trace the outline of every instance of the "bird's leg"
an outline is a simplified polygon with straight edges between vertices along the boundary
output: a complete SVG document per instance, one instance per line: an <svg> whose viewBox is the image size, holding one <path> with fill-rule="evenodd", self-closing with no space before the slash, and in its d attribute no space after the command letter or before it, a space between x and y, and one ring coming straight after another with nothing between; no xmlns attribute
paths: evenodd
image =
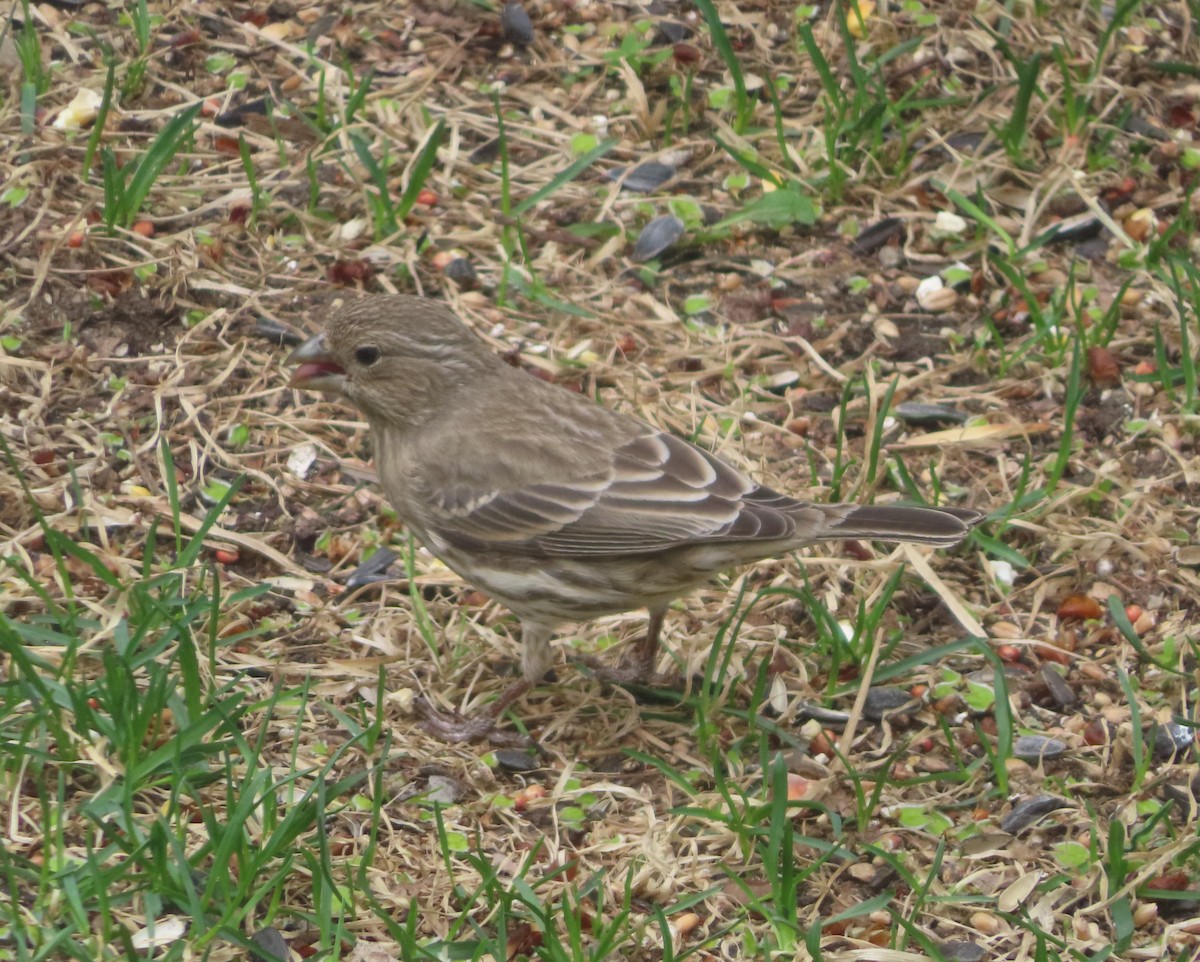
<svg viewBox="0 0 1200 962"><path fill-rule="evenodd" d="M632 658L629 663L631 667L640 673L640 677L647 679L653 677L656 657L658 652L659 640L666 612L666 607L651 607L648 612L648 622L645 636L635 645Z"/></svg>
<svg viewBox="0 0 1200 962"><path fill-rule="evenodd" d="M518 733L497 730L497 722L510 706L542 679L548 671L552 655L550 643L554 627L538 623L522 622L522 678L505 689L496 700L470 718L457 713L447 713L436 710L428 700L423 698L417 700L416 707L423 717L425 730L450 744L485 739L495 745L525 747L539 747L535 741Z"/></svg>
<svg viewBox="0 0 1200 962"><path fill-rule="evenodd" d="M674 687L678 681L655 673L654 669L660 635L667 608L663 606L650 608L646 634L634 645L632 654L617 666L604 665L596 658L589 656L581 660L594 670L600 680L608 683L645 685L652 687Z"/></svg>

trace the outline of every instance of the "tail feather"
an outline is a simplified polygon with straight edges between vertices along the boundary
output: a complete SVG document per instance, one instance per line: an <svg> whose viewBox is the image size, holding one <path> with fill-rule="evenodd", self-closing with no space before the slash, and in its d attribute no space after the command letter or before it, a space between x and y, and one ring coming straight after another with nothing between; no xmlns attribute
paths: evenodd
<svg viewBox="0 0 1200 962"><path fill-rule="evenodd" d="M872 540L915 542L944 546L956 544L985 516L976 510L953 507L923 507L899 505L864 505L858 506L832 505L828 507L842 515L831 514L829 526L819 535L823 539L857 538Z"/></svg>

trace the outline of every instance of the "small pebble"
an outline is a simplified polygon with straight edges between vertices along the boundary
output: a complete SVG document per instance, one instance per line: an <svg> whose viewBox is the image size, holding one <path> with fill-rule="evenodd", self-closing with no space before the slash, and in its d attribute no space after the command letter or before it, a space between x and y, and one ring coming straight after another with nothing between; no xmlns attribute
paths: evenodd
<svg viewBox="0 0 1200 962"><path fill-rule="evenodd" d="M446 265L444 273L447 278L464 287L474 287L478 282L478 275L472 262L466 258L460 257L451 261Z"/></svg>
<svg viewBox="0 0 1200 962"><path fill-rule="evenodd" d="M977 911L970 915L970 925L977 931L984 935L990 936L998 933L1001 928L1000 920L989 912Z"/></svg>
<svg viewBox="0 0 1200 962"><path fill-rule="evenodd" d="M941 287L927 292L923 297L919 290L917 296L919 307L931 313L939 313L947 311L954 307L959 297L958 293L953 288Z"/></svg>
<svg viewBox="0 0 1200 962"><path fill-rule="evenodd" d="M640 263L654 259L674 245L685 234L686 228L682 220L675 216L667 214L653 219L643 229L635 245L632 255L633 260Z"/></svg>
<svg viewBox="0 0 1200 962"><path fill-rule="evenodd" d="M1144 928L1158 918L1158 905L1153 902L1140 902L1133 911L1133 920L1135 928Z"/></svg>
<svg viewBox="0 0 1200 962"><path fill-rule="evenodd" d="M935 232L950 235L957 235L963 233L968 227L967 221L962 217L950 211L940 211L936 216L933 227Z"/></svg>
<svg viewBox="0 0 1200 962"><path fill-rule="evenodd" d="M1065 710L1074 706L1078 700L1076 694L1068 685L1057 669L1052 665L1047 663L1042 666L1040 674L1051 696L1061 709Z"/></svg>
<svg viewBox="0 0 1200 962"><path fill-rule="evenodd" d="M919 704L908 692L898 688L884 687L871 687L868 693L863 708L863 716L869 720L876 721L882 720L886 715L902 710L907 714L911 714L919 709Z"/></svg>
<svg viewBox="0 0 1200 962"><path fill-rule="evenodd" d="M1158 726L1153 731L1153 752L1156 759L1167 760L1190 752L1196 740L1196 729L1178 722L1173 722Z"/></svg>
<svg viewBox="0 0 1200 962"><path fill-rule="evenodd" d="M1016 572L1014 566L1009 562L997 560L991 560L990 565L992 574L995 581L1004 588L1011 588L1015 582Z"/></svg>
<svg viewBox="0 0 1200 962"><path fill-rule="evenodd" d="M447 776L439 775L430 775L427 780L428 791L422 795L425 801L441 804L451 804L459 800L465 793L465 788L457 781Z"/></svg>
<svg viewBox="0 0 1200 962"><path fill-rule="evenodd" d="M508 748L500 748L495 750L494 755L497 765L502 770L515 773L524 773L536 770L540 767L538 760L529 752L521 750Z"/></svg>
<svg viewBox="0 0 1200 962"><path fill-rule="evenodd" d="M1017 758L1030 762L1059 759L1067 752L1067 745L1059 739L1037 735L1024 735L1017 738L1014 743L1013 753Z"/></svg>
<svg viewBox="0 0 1200 962"><path fill-rule="evenodd" d="M968 941L956 941L943 943L941 950L943 958L950 962L981 962L985 959L987 954L985 949L976 943Z"/></svg>
<svg viewBox="0 0 1200 962"><path fill-rule="evenodd" d="M1010 834L1018 834L1052 812L1059 809L1073 807L1069 801L1055 796L1041 795L1019 801L1002 820L1000 826L1001 830Z"/></svg>
<svg viewBox="0 0 1200 962"><path fill-rule="evenodd" d="M393 579L388 573L390 566L398 560L398 556L387 548L379 548L353 571L345 583L346 588L352 590L367 585Z"/></svg>
<svg viewBox="0 0 1200 962"><path fill-rule="evenodd" d="M534 40L534 29L530 17L521 4L516 2L507 2L503 8L501 14L501 29L504 40L518 46L526 46Z"/></svg>
<svg viewBox="0 0 1200 962"><path fill-rule="evenodd" d="M906 422L916 424L961 424L966 422L968 414L943 405L914 402L904 402L893 408L894 414Z"/></svg>
<svg viewBox="0 0 1200 962"><path fill-rule="evenodd" d="M290 959L290 951L286 942L281 933L273 927L259 929L251 937L251 941L264 953L259 957L268 958L273 957L281 959ZM255 953L251 952L253 958Z"/></svg>
<svg viewBox="0 0 1200 962"><path fill-rule="evenodd" d="M606 174L607 179L615 181L621 180L622 189L643 193L652 192L673 178L678 170L672 165L655 161L646 161L631 169L624 166L614 168Z"/></svg>

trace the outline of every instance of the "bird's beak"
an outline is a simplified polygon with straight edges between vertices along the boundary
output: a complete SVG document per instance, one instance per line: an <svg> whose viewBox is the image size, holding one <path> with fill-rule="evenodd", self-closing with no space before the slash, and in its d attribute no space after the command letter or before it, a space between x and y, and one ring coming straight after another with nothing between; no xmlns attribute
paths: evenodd
<svg viewBox="0 0 1200 962"><path fill-rule="evenodd" d="M298 365L289 382L291 386L303 389L331 393L340 393L344 390L346 372L333 358L329 351L324 334L318 334L297 347L287 358L285 364Z"/></svg>

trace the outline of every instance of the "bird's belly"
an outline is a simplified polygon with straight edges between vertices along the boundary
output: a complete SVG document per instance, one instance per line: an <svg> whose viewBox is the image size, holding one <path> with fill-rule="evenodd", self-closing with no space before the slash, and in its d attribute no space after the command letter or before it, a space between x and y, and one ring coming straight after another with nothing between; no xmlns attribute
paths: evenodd
<svg viewBox="0 0 1200 962"><path fill-rule="evenodd" d="M499 553L486 559L452 550L436 552L443 562L467 581L513 610L518 616L544 622L581 621L635 609L662 605L712 577L723 566L691 565L684 557L658 556L584 559L511 557Z"/></svg>

